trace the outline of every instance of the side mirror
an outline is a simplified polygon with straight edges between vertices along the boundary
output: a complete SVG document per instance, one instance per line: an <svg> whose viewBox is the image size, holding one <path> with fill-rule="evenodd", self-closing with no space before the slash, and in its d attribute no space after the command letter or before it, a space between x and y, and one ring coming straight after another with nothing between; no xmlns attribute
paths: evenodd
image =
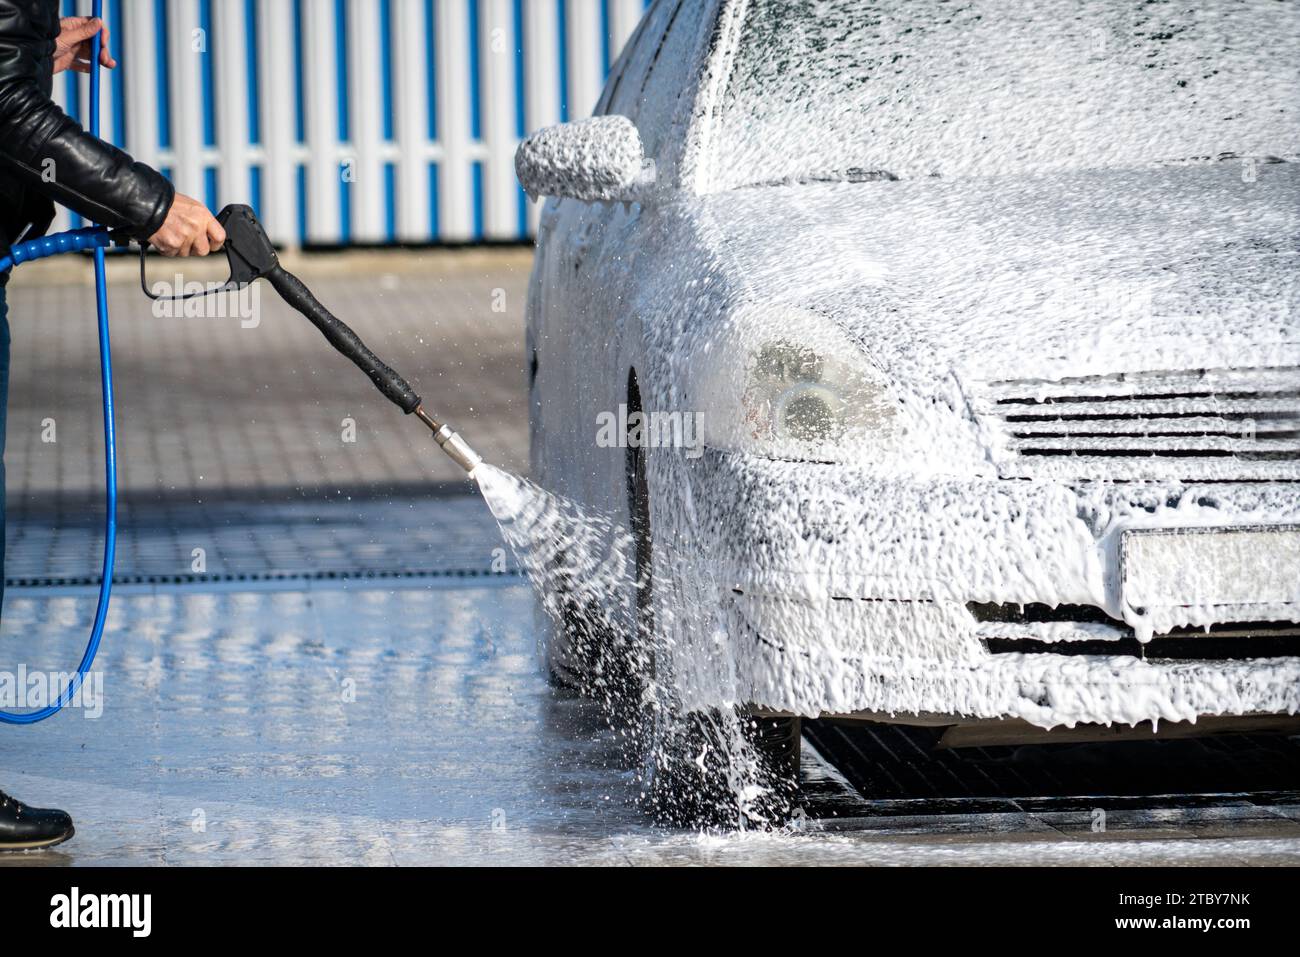
<svg viewBox="0 0 1300 957"><path fill-rule="evenodd" d="M604 201L626 202L639 201L654 178L653 162L645 158L642 143L635 125L624 116L610 114L544 128L525 139L516 152L515 165L518 178L529 197L567 197L589 202Z"/></svg>

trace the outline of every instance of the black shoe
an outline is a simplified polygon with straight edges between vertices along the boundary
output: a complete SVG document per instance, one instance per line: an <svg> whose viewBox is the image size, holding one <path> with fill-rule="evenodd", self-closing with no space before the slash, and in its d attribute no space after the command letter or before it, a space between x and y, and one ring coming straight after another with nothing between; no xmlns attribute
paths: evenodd
<svg viewBox="0 0 1300 957"><path fill-rule="evenodd" d="M31 808L0 791L0 852L48 848L62 843L72 837L75 832L71 816L62 810Z"/></svg>

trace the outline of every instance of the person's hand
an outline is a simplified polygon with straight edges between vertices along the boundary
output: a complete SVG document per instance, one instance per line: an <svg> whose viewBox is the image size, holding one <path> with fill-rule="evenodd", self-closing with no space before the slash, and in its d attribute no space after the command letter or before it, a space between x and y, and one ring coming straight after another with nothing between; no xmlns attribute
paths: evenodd
<svg viewBox="0 0 1300 957"><path fill-rule="evenodd" d="M171 257L196 255L205 256L220 249L226 238L225 231L205 205L188 196L177 193L163 225L149 240L163 255Z"/></svg>
<svg viewBox="0 0 1300 957"><path fill-rule="evenodd" d="M57 73L70 69L82 73L89 73L91 69L92 41L96 34L103 34L99 63L106 68L114 68L117 64L109 52L109 32L100 19L88 17L67 17L60 20L60 33L56 41L53 72Z"/></svg>

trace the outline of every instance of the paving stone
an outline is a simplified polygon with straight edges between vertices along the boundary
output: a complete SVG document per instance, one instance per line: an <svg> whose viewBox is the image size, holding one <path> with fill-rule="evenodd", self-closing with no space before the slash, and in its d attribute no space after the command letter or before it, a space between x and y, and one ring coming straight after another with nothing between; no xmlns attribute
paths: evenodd
<svg viewBox="0 0 1300 957"><path fill-rule="evenodd" d="M178 497L205 503L255 491L265 500L424 486L462 478L456 466L435 448L426 432L387 403L358 371L328 346L315 328L262 285L256 328L242 328L240 317L157 317L124 263L115 265L110 293L121 496L126 504ZM293 265L317 296L414 385L433 409L456 425L490 461L518 470L527 466L527 440L523 316L530 252L510 249L466 257L444 252L397 253L381 257L315 256ZM103 457L97 338L88 268L74 273L70 262L55 272L20 272L9 285L12 363L6 460L10 521L21 520L25 509L65 505L77 511L102 495ZM343 441L346 419L355 421L356 442ZM168 266L153 266L164 277Z"/></svg>

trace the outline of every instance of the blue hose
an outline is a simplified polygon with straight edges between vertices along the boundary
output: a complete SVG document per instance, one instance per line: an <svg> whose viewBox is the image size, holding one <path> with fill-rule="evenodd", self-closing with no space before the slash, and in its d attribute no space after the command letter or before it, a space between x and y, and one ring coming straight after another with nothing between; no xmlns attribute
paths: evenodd
<svg viewBox="0 0 1300 957"><path fill-rule="evenodd" d="M13 246L5 255L0 255L0 273L23 263L65 253L89 250L108 246L111 241L109 231L103 227L88 227L43 237Z"/></svg>
<svg viewBox="0 0 1300 957"><path fill-rule="evenodd" d="M0 272L26 261L66 252L93 249L100 356L105 444L106 509L102 578L97 608L89 639L74 679L54 703L42 709L23 713L0 712L0 723L23 725L37 723L50 717L72 702L92 666L100 645L110 602L116 543L117 474L111 357L104 247L109 243L108 231L101 227L92 227L41 238L14 246L7 255L0 256ZM100 129L100 71L101 34L92 40L89 132L98 137ZM102 19L102 0L94 0L92 15Z"/></svg>

